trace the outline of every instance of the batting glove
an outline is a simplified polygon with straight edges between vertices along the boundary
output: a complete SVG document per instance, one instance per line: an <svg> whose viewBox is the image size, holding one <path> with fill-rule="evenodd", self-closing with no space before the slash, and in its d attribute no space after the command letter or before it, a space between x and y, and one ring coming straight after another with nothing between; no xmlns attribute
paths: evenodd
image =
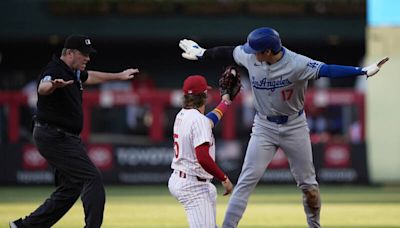
<svg viewBox="0 0 400 228"><path fill-rule="evenodd" d="M196 60L201 59L205 51L205 49L201 48L197 43L191 40L184 39L179 42L179 46L184 52L182 53L182 57L187 59L190 60Z"/></svg>
<svg viewBox="0 0 400 228"><path fill-rule="evenodd" d="M373 64L366 67L362 68L362 70L367 76L368 77L374 76L377 72L378 73L383 64L387 62L389 59L387 56L379 61Z"/></svg>

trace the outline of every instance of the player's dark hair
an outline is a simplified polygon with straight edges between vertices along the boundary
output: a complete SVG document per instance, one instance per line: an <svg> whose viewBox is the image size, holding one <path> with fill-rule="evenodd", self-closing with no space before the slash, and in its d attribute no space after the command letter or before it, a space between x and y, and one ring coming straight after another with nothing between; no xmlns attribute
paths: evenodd
<svg viewBox="0 0 400 228"><path fill-rule="evenodd" d="M206 103L207 99L207 94L205 93L200 93L202 94L197 94L193 95L193 94L184 95L183 104L183 108L199 108Z"/></svg>

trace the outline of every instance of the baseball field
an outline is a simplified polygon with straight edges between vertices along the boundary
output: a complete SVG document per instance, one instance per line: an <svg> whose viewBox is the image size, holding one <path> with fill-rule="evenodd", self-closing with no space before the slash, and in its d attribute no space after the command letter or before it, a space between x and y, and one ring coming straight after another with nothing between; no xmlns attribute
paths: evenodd
<svg viewBox="0 0 400 228"><path fill-rule="evenodd" d="M335 186L327 185L321 187L323 205L321 221L324 228L353 228L357 227L380 228L389 228L400 227L400 186ZM148 228L171 227L175 228L182 227L188 227L183 209L179 203L170 195L166 186L106 186L107 198L103 227L139 227ZM246 228L255 227L305 228L306 224L301 201L301 195L294 185L265 185L258 186L250 199L250 203L239 226ZM35 209L52 191L53 187L0 187L0 227L8 227L8 221L25 215ZM78 227L83 227L83 210L80 200L74 206L54 227L63 227L67 228ZM221 195L222 189L218 188L217 224L221 225L228 198Z"/></svg>

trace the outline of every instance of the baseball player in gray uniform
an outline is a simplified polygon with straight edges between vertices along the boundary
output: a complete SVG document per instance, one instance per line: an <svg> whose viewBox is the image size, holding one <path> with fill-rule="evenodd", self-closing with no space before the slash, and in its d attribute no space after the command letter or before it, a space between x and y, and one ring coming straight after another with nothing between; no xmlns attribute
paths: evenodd
<svg viewBox="0 0 400 228"><path fill-rule="evenodd" d="M312 158L312 151L308 128L304 111L304 99L308 81L322 77L335 78L365 75L369 77L375 75L388 58L384 58L380 61L364 68L358 67L335 65L329 65L294 52L282 46L278 32L271 28L264 27L253 30L248 36L246 43L235 47L224 46L207 49L202 48L194 41L185 39L180 41L179 45L183 50L182 57L191 60L203 60L212 59L226 60L231 63L235 63L246 68L249 74L256 112L250 140L247 149L241 173L228 205L223 224L224 228L236 227L246 208L250 194L264 173L266 168L273 158L279 147L284 151L288 159L292 174L303 194L303 203L308 225L313 228L320 227L320 215L321 203L319 189Z"/></svg>

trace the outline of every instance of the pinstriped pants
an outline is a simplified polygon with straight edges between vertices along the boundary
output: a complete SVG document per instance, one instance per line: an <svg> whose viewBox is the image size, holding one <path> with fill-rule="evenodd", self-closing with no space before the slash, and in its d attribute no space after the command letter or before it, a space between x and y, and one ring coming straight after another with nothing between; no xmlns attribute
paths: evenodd
<svg viewBox="0 0 400 228"><path fill-rule="evenodd" d="M210 182L201 182L193 179L183 178L179 177L179 175L173 173L170 178L168 183L169 191L184 207L190 227L191 228L216 228L216 200L217 196L216 187Z"/></svg>

